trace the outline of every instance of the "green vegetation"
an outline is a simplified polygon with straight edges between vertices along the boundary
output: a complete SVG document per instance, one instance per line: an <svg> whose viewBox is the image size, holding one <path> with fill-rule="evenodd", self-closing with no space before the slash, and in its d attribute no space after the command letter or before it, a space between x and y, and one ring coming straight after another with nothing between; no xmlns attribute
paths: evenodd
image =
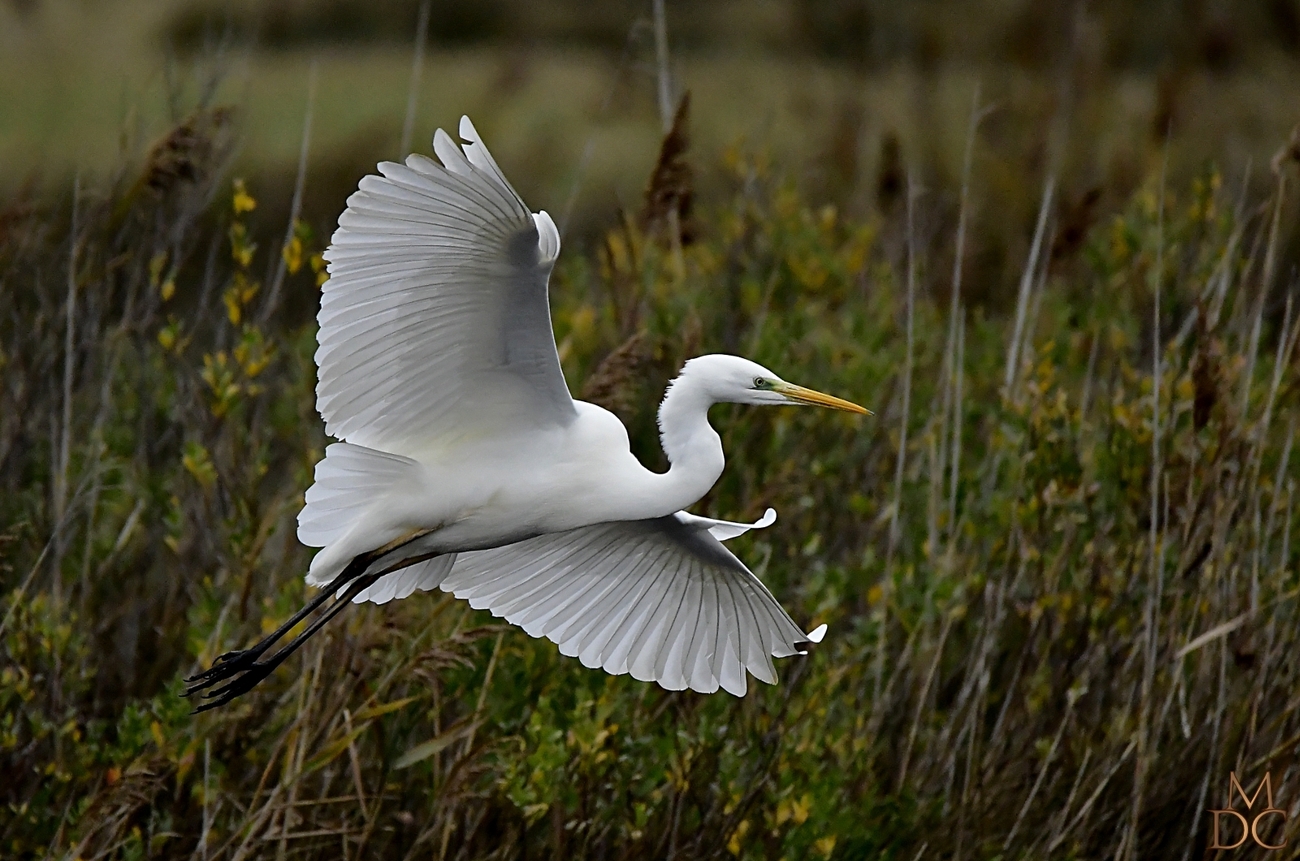
<svg viewBox="0 0 1300 861"><path fill-rule="evenodd" d="M743 352L791 379L854 398L878 413L863 421L817 411L718 408L714 414L731 462L698 512L742 519L774 504L782 519L736 547L801 623L830 625L826 642L742 699L674 692L594 671L441 593L351 609L252 694L219 711L191 717L179 678L268 631L302 602L308 553L295 542L293 519L325 441L313 407L313 307L327 225L273 222L256 203L257 184L229 180L227 119L205 110L181 124L139 165L57 207L18 200L0 214L0 739L0 854L14 858L827 858L1183 856L1206 846L1206 809L1223 803L1231 770L1250 785L1271 768L1278 805L1294 811L1300 628L1293 443L1300 407L1299 322L1288 278L1296 149L1279 154L1273 188L1258 200L1208 167L1191 183L1165 186L1157 166L1116 213L1095 223L1047 202L1017 301L1003 313L961 300L948 274L965 253L954 224L908 193L888 214L853 216L813 203L755 153L729 150L722 171L731 192L695 213L690 243L661 242L655 212L609 230L594 253L567 252L552 284L556 336L571 386L621 413L645 462L661 463L652 417L663 384L692 353Z"/></svg>

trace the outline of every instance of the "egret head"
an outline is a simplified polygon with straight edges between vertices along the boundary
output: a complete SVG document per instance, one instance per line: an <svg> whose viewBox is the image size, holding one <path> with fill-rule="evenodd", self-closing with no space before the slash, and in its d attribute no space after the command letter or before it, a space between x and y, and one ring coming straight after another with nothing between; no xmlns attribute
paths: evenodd
<svg viewBox="0 0 1300 861"><path fill-rule="evenodd" d="M870 415L871 411L851 402L787 382L765 367L744 358L722 354L711 354L689 360L683 369L680 379L692 379L708 392L714 402L729 402L758 405L812 405Z"/></svg>

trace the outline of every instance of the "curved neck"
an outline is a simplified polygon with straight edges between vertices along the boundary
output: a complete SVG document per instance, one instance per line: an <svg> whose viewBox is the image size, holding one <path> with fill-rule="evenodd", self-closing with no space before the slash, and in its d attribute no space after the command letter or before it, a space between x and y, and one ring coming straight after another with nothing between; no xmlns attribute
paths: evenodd
<svg viewBox="0 0 1300 861"><path fill-rule="evenodd" d="M650 473L653 496L662 516L684 509L699 500L713 485L721 474L725 463L720 437L708 423L707 412L716 399L696 380L689 376L680 376L670 384L658 414L661 443L670 463L669 471L661 474Z"/></svg>

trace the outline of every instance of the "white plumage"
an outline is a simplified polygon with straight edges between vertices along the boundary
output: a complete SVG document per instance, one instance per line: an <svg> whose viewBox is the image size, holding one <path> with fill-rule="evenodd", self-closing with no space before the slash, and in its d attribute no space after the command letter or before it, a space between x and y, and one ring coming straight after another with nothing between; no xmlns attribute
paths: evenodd
<svg viewBox="0 0 1300 861"><path fill-rule="evenodd" d="M250 688L349 600L381 603L438 587L556 644L584 664L680 690L746 692L746 672L770 684L777 679L771 658L793 655L823 636L825 625L806 635L752 573L719 542L775 521L774 510L754 525L712 520L683 512L712 487L725 465L720 440L706 419L712 403L811 404L864 413L860 406L787 383L766 368L736 356L712 355L689 360L661 403L659 423L670 470L661 474L646 470L630 452L625 427L607 410L572 399L562 374L551 327L546 284L561 247L557 229L546 212L531 213L503 175L466 117L461 120L462 149L439 129L433 145L441 164L421 155L380 166L350 197L326 255L328 270L319 316L317 404L329 434L343 441L328 446L299 518L299 539L322 549L312 561L307 580L340 596L309 629L263 662L258 657L330 597L324 594L250 651L231 653L197 678L191 693L234 679L207 694L217 706Z"/></svg>

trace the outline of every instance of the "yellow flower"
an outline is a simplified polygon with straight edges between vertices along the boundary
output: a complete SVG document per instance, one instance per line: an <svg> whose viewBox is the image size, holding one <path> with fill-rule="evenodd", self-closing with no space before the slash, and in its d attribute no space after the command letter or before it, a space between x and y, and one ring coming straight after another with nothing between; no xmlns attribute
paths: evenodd
<svg viewBox="0 0 1300 861"><path fill-rule="evenodd" d="M742 820L730 837L727 846L729 852L733 855L739 856L741 849L741 842L748 831L750 825L748 820Z"/></svg>
<svg viewBox="0 0 1300 861"><path fill-rule="evenodd" d="M318 252L310 257L310 265L315 275L316 286L320 287L329 279L326 263L323 256L323 252Z"/></svg>
<svg viewBox="0 0 1300 861"><path fill-rule="evenodd" d="M300 239L296 235L282 248L282 256L284 260L288 274L293 275L297 273L301 267L303 262L303 245Z"/></svg>
<svg viewBox="0 0 1300 861"><path fill-rule="evenodd" d="M804 823L809 816L812 800L810 795L804 794L801 799L792 802L792 806L791 817L796 825L800 825Z"/></svg>
<svg viewBox="0 0 1300 861"><path fill-rule="evenodd" d="M250 264L257 245L249 239L246 226L238 221L230 225L229 233L232 257L240 267L246 267Z"/></svg>
<svg viewBox="0 0 1300 861"><path fill-rule="evenodd" d="M215 468L206 449L200 443L194 442L186 445L186 450L182 462L184 467L204 489L209 489L214 485L217 477Z"/></svg>
<svg viewBox="0 0 1300 861"><path fill-rule="evenodd" d="M801 799L783 798L778 805L776 816L776 823L779 826L790 820L796 826L803 824L808 818L810 811L812 800L810 795L806 794Z"/></svg>
<svg viewBox="0 0 1300 861"><path fill-rule="evenodd" d="M239 292L237 288L232 286L223 295L223 300L226 306L229 321L233 324L237 325L241 322L242 316L242 306L239 301Z"/></svg>
<svg viewBox="0 0 1300 861"><path fill-rule="evenodd" d="M247 191L243 179L234 179L233 184L234 190L232 200L232 207L235 214L237 215L254 210L257 206L257 202Z"/></svg>

